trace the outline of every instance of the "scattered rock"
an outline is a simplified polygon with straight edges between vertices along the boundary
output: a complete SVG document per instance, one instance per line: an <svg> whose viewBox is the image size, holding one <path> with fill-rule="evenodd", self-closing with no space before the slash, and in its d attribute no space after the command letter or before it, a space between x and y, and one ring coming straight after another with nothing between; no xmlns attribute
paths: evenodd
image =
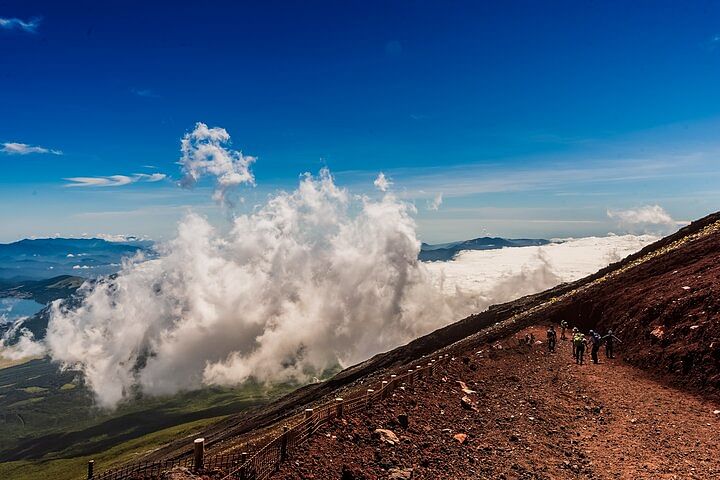
<svg viewBox="0 0 720 480"><path fill-rule="evenodd" d="M458 383L460 387L462 392L466 394L473 394L477 393L477 392L469 388L466 383L460 380L457 380L456 383Z"/></svg>
<svg viewBox="0 0 720 480"><path fill-rule="evenodd" d="M649 333L654 337L659 340L663 338L665 332L663 326L658 326Z"/></svg>
<svg viewBox="0 0 720 480"><path fill-rule="evenodd" d="M399 439L393 431L386 429L376 429L374 432L374 436L384 442L388 443L392 445L399 443Z"/></svg>
<svg viewBox="0 0 720 480"><path fill-rule="evenodd" d="M459 433L455 435L452 437L460 443L460 444L464 444L465 443L467 439L467 435L462 433Z"/></svg>
<svg viewBox="0 0 720 480"><path fill-rule="evenodd" d="M463 408L469 410L478 411L477 407L474 404L470 398L464 395L461 399L461 404Z"/></svg>
<svg viewBox="0 0 720 480"><path fill-rule="evenodd" d="M397 468L393 468L388 471L389 474L388 479L391 480L408 480L412 479L413 470L412 468L404 469Z"/></svg>

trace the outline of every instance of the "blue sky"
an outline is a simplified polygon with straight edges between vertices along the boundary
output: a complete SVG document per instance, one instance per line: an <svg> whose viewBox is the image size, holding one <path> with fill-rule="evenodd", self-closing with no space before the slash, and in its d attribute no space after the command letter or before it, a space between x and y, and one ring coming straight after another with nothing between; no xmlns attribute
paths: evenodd
<svg viewBox="0 0 720 480"><path fill-rule="evenodd" d="M397 193L417 205L420 236L430 242L490 235L547 237L603 234L619 228L606 212L659 204L676 220L690 220L716 210L720 196L720 4L715 2L350 2L37 2L0 1L0 145L0 242L31 236L120 233L170 237L177 219L191 207L222 223L228 214L212 202L208 184L189 190L177 187L180 139L199 121L226 128L236 148L255 157L256 188L241 187L247 209L278 189L292 188L300 173L328 166L341 184L358 193L374 193L372 182L380 170L392 178ZM69 188L67 178L115 176L131 180L107 181L118 185ZM443 202L436 211L427 207L441 193Z"/></svg>

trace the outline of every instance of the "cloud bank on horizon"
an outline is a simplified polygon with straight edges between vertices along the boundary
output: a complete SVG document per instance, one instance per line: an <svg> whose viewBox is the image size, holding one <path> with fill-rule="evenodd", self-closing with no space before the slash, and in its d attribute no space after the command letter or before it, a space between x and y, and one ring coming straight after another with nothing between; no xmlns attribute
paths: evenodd
<svg viewBox="0 0 720 480"><path fill-rule="evenodd" d="M191 213L178 223L176 238L159 246L159 257L127 259L118 275L84 287L82 305L74 308L60 301L54 302L45 347L54 361L81 371L101 406L114 407L138 388L147 395L169 394L210 385L236 385L252 377L261 381L304 380L334 364L351 365L496 303L553 286L571 276L582 275L641 244L628 237L608 245L609 253L592 263L568 272L568 266L555 261L554 249L536 251L518 267L494 276L490 273L515 250L502 251L494 268L484 259L465 272L465 280L457 280L468 258L463 256L446 270L417 261L420 246L414 218L416 207L393 194L390 181L381 173L374 182L383 193L378 199L357 196L338 186L328 169L315 176L305 173L294 191L274 194L252 212L234 217L228 231L217 230L204 217ZM206 175L215 179L214 199L224 203L231 187L255 184L250 164L255 160L229 148L230 136L225 130L200 123L182 139L181 168L190 186ZM484 274L489 280L479 291L473 283ZM23 346L28 349L38 346L30 337Z"/></svg>

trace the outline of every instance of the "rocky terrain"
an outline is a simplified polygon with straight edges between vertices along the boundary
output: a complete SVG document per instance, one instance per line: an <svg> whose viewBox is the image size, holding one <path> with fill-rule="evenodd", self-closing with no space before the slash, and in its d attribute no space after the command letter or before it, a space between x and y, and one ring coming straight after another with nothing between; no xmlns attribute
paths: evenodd
<svg viewBox="0 0 720 480"><path fill-rule="evenodd" d="M720 421L718 369L720 365L720 330L716 297L720 282L720 214L711 215L587 278L489 309L344 371L328 381L305 387L263 408L225 420L197 434L206 437L210 454L250 448L253 443L260 444L305 408L367 387L435 352L449 353L463 360L453 363L440 379L396 393L393 398L361 414L326 427L284 465L275 478L371 479L378 478L716 478L720 471L717 432ZM556 354L548 355L541 344L531 347L518 345L517 336L529 329L540 339L548 325L564 319L586 331L592 327L604 332L611 327L622 340L615 360L605 360L599 365L575 366L564 343ZM188 439L181 439L150 455L148 460L180 458L190 453ZM392 431L391 445L377 429ZM407 428L397 417L408 414Z"/></svg>
<svg viewBox="0 0 720 480"><path fill-rule="evenodd" d="M273 478L284 479L468 479L472 478L507 479L719 478L720 472L720 437L716 434L720 421L711 403L663 385L617 359L579 366L572 361L569 342L562 342L558 351L550 356L541 344L530 348L508 339L501 351L493 348L465 355L431 378L397 391L392 398L348 419L338 420L316 434ZM545 332L532 329L538 339Z"/></svg>

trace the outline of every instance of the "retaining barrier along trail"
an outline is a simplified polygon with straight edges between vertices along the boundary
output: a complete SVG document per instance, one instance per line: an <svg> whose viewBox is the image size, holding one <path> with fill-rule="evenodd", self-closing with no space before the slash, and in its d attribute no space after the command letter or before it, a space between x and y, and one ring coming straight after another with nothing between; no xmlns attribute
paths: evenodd
<svg viewBox="0 0 720 480"><path fill-rule="evenodd" d="M152 462L129 464L122 467L94 474L95 463L91 460L88 464L88 480L149 480L157 478L165 471L178 467L185 467L197 472L203 471L207 472L220 470L228 473L220 480L264 480L279 469L281 463L288 459L302 443L309 439L316 431L333 419L353 414L364 409L369 405L388 398L395 389L404 384L412 387L417 379L432 377L437 367L446 364L455 358L445 354L432 359L424 366L418 366L400 375L392 374L388 380L382 381L379 388L356 392L348 399L339 398L315 408L306 408L303 420L291 426L284 426L282 433L254 452L245 452L222 454L204 457L204 439L195 439L193 455L183 459L161 462Z"/></svg>

